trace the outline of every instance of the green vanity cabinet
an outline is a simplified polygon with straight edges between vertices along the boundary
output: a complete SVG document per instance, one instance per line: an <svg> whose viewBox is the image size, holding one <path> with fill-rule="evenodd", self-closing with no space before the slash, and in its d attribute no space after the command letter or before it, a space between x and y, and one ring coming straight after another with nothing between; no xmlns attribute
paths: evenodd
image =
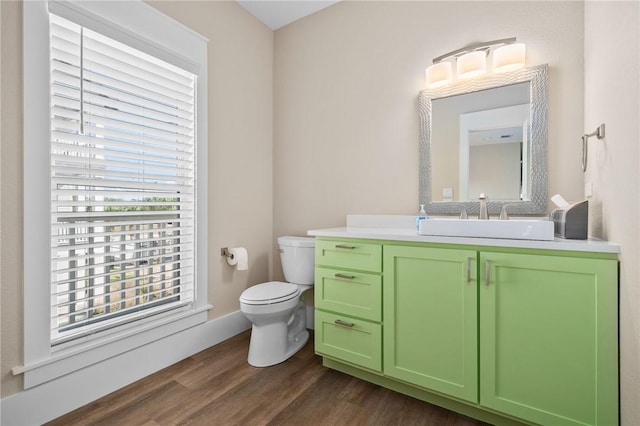
<svg viewBox="0 0 640 426"><path fill-rule="evenodd" d="M384 267L385 285L383 294L384 318L384 374L421 387L460 398L474 403L478 401L477 334L477 306L476 251L384 245Z"/></svg>
<svg viewBox="0 0 640 426"><path fill-rule="evenodd" d="M315 314L315 349L317 353L377 372L382 370L382 273L382 244L318 240L316 244L316 263L314 292Z"/></svg>
<svg viewBox="0 0 640 426"><path fill-rule="evenodd" d="M542 255L480 252L480 325L480 405L536 423L547 425L618 425L617 274L617 262L613 260Z"/></svg>
<svg viewBox="0 0 640 426"><path fill-rule="evenodd" d="M477 246L429 242L330 238L316 239L315 326L315 348L326 366L493 424L588 425L615 426L619 423L618 391L618 262L616 253L513 247Z"/></svg>

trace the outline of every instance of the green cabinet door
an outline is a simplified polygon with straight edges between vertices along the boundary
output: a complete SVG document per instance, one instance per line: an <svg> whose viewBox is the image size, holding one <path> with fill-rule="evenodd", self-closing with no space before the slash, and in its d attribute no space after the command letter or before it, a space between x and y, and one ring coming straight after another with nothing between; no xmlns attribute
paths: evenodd
<svg viewBox="0 0 640 426"><path fill-rule="evenodd" d="M477 402L478 382L477 357L477 308L476 251L467 250L393 246L384 246L383 261L384 275L383 298L383 355L384 374L409 383L468 401Z"/></svg>
<svg viewBox="0 0 640 426"><path fill-rule="evenodd" d="M547 425L618 425L617 281L617 264L616 260L577 258L529 254L481 253L479 266L480 276L480 405L532 422Z"/></svg>

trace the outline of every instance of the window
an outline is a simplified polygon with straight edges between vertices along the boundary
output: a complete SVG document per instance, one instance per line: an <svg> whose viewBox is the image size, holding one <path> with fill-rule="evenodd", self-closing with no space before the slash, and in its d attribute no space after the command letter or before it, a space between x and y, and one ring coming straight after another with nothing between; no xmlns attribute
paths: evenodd
<svg viewBox="0 0 640 426"><path fill-rule="evenodd" d="M207 40L142 1L113 2L33 1L23 3L24 33L24 327L24 365L13 369L14 374L24 373L24 388L28 389L177 334L207 321L207 216Z"/></svg>
<svg viewBox="0 0 640 426"><path fill-rule="evenodd" d="M193 74L67 20L51 15L50 25L51 49L51 176L52 344L63 342L145 316L188 305L193 301L194 207L194 144L195 78Z"/></svg>

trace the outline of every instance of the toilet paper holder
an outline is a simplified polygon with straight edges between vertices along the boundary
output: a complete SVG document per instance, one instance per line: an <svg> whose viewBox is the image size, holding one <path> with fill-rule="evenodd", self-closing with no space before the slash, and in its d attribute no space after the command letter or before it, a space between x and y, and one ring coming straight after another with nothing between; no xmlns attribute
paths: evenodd
<svg viewBox="0 0 640 426"><path fill-rule="evenodd" d="M232 259L234 258L234 254L229 251L228 247L223 247L225 248L221 248L221 255L226 257Z"/></svg>
<svg viewBox="0 0 640 426"><path fill-rule="evenodd" d="M246 248L242 247L225 247L221 249L221 255L226 257L226 263L239 271L244 271L248 270L248 254Z"/></svg>

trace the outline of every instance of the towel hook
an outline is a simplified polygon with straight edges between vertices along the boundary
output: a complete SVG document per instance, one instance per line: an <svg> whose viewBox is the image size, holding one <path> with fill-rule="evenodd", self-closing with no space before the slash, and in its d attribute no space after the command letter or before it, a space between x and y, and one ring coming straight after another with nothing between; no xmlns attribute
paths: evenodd
<svg viewBox="0 0 640 426"><path fill-rule="evenodd" d="M605 125L604 123L599 126L591 133L582 135L582 169L585 173L587 168L588 150L588 138L595 136L599 139L603 139L605 135Z"/></svg>

